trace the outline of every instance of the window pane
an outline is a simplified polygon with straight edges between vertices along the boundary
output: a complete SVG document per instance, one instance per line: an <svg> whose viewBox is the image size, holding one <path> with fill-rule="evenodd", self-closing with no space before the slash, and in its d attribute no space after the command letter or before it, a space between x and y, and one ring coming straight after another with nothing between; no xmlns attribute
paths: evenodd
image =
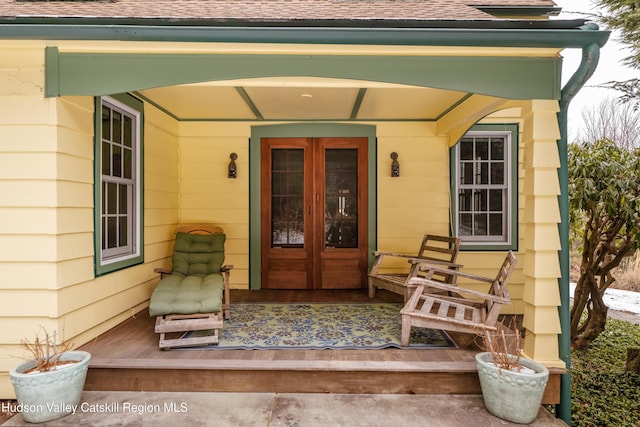
<svg viewBox="0 0 640 427"><path fill-rule="evenodd" d="M474 193L474 210L477 211L486 211L487 209L487 190L475 190Z"/></svg>
<svg viewBox="0 0 640 427"><path fill-rule="evenodd" d="M460 159L463 160L472 160L474 159L473 152L474 152L473 147L473 139L469 138L465 138L461 140L460 145Z"/></svg>
<svg viewBox="0 0 640 427"><path fill-rule="evenodd" d="M102 138L108 140L112 139L111 138L111 109L108 108L103 106L102 109Z"/></svg>
<svg viewBox="0 0 640 427"><path fill-rule="evenodd" d="M132 160L133 153L132 155L132 150L128 149L123 149L124 159L123 170L123 174L124 178L131 179L133 175L133 164Z"/></svg>
<svg viewBox="0 0 640 427"><path fill-rule="evenodd" d="M474 217L474 230L473 234L477 236L482 236L487 235L487 214L475 214Z"/></svg>
<svg viewBox="0 0 640 427"><path fill-rule="evenodd" d="M122 114L116 111L113 111L113 122L112 137L112 141L116 143L121 143L122 139Z"/></svg>
<svg viewBox="0 0 640 427"><path fill-rule="evenodd" d="M491 184L500 185L504 184L504 163L493 162L489 165L491 165Z"/></svg>
<svg viewBox="0 0 640 427"><path fill-rule="evenodd" d="M503 214L489 214L489 234L493 236L499 236L503 235L503 220L502 222Z"/></svg>
<svg viewBox="0 0 640 427"><path fill-rule="evenodd" d="M119 240L119 246L124 246L128 245L128 221L127 217L120 217L119 220L119 234L118 232Z"/></svg>
<svg viewBox="0 0 640 427"><path fill-rule="evenodd" d="M475 138L475 160L489 160L489 142L488 138Z"/></svg>
<svg viewBox="0 0 640 427"><path fill-rule="evenodd" d="M117 213L117 184L113 183L107 183L107 213L111 215Z"/></svg>
<svg viewBox="0 0 640 427"><path fill-rule="evenodd" d="M461 164L460 183L463 185L470 185L474 183L474 164L471 162L464 162Z"/></svg>
<svg viewBox="0 0 640 427"><path fill-rule="evenodd" d="M102 142L102 152L101 156L102 168L102 175L111 175L111 145L107 142Z"/></svg>
<svg viewBox="0 0 640 427"><path fill-rule="evenodd" d="M471 236L472 234L472 214L468 214L464 213L465 214L460 214L459 220L460 224L458 225L460 225L458 233L461 236Z"/></svg>
<svg viewBox="0 0 640 427"><path fill-rule="evenodd" d="M117 247L117 236L118 238L117 229L117 217L107 217L107 248L113 248Z"/></svg>
<svg viewBox="0 0 640 427"><path fill-rule="evenodd" d="M124 117L123 128L123 145L127 147L132 147L133 133L132 118L130 117L125 115Z"/></svg>
<svg viewBox="0 0 640 427"><path fill-rule="evenodd" d="M113 170L111 175L117 177L122 177L122 160L121 147L117 145L112 145L112 166Z"/></svg>
<svg viewBox="0 0 640 427"><path fill-rule="evenodd" d="M480 162L476 164L477 168L477 178L476 176L477 182L475 183L484 185L489 183L489 170L488 172L489 167L488 163L484 162Z"/></svg>
<svg viewBox="0 0 640 427"><path fill-rule="evenodd" d="M494 160L504 160L504 147L505 139L501 138L491 138L491 159Z"/></svg>
<svg viewBox="0 0 640 427"><path fill-rule="evenodd" d="M106 223L106 218L107 217L103 216L101 222L101 228L102 232L101 241L101 247L103 250L107 248L106 243L106 234L105 230L107 230Z"/></svg>
<svg viewBox="0 0 640 427"><path fill-rule="evenodd" d="M471 211L472 209L472 204L473 190L471 189L466 189L459 192L459 204L458 209L463 212L466 211Z"/></svg>
<svg viewBox="0 0 640 427"><path fill-rule="evenodd" d="M495 211L502 212L503 208L503 190L495 189L489 191L489 210L495 212Z"/></svg>
<svg viewBox="0 0 640 427"><path fill-rule="evenodd" d="M127 185L119 185L119 200L118 213L121 214L127 214L128 212L128 189Z"/></svg>

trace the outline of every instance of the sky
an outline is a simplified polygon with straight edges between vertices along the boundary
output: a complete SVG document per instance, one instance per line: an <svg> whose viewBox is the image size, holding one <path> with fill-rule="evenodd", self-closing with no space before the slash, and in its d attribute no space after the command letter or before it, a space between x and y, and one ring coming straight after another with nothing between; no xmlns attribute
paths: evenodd
<svg viewBox="0 0 640 427"><path fill-rule="evenodd" d="M616 33L612 33L606 45L601 49L599 62L594 74L570 103L568 114L568 132L570 141L580 127L582 120L582 110L598 104L603 98L619 96L619 92L609 89L594 87L600 84L612 81L620 81L632 78L640 78L640 70L631 68L622 64L622 59L629 54L624 45L618 42ZM555 3L563 9L557 19L573 19L584 18L586 13L592 13L597 10L593 5L592 0L555 0ZM563 87L579 66L582 53L580 49L565 49L562 54L564 58L562 82ZM605 29L603 25L599 24L601 29Z"/></svg>

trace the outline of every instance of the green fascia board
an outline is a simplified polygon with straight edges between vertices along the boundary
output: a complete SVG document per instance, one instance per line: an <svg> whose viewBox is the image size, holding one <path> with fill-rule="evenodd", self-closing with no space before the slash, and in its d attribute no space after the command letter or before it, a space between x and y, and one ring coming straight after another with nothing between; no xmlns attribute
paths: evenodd
<svg viewBox="0 0 640 427"><path fill-rule="evenodd" d="M544 57L469 57L433 56L314 55L222 54L166 54L74 53L58 52L57 48L49 47L45 56L46 66L45 96L96 96L134 91L149 88L207 81L265 77L297 76L339 78L394 83L475 93L512 99L560 99L561 59Z"/></svg>
<svg viewBox="0 0 640 427"><path fill-rule="evenodd" d="M190 42L266 43L383 45L432 46L479 46L550 48L579 48L595 43L602 46L606 43L610 32L596 29L564 28L490 28L499 25L504 21L487 21L484 28L436 28L410 27L398 28L376 27L376 22L365 22L369 27L329 27L262 26L134 25L125 25L114 22L107 24L96 23L82 24L82 20L72 23L56 24L55 18L34 23L13 19L0 19L0 39L47 40L100 40ZM450 21L451 27L455 26L456 21Z"/></svg>

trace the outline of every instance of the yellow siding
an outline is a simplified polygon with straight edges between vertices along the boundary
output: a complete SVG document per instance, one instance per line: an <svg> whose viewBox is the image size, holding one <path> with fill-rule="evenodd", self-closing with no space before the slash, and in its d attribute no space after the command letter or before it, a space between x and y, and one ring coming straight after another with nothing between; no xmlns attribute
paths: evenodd
<svg viewBox="0 0 640 427"><path fill-rule="evenodd" d="M449 150L447 138L435 135L435 125L431 123L377 123L378 146L377 195L378 210L377 245L380 250L416 254L423 235L429 233L447 235L449 231ZM397 152L400 165L400 177L394 178L390 176L390 152ZM406 269L406 262L402 267Z"/></svg>
<svg viewBox="0 0 640 427"><path fill-rule="evenodd" d="M6 372L25 354L18 344L24 339L32 339L42 325L50 332L56 330L62 339L80 345L94 338L145 307L158 278L152 268L166 264L173 240L173 231L178 222L178 126L175 120L152 108L146 108L145 147L145 202L148 208L145 212L145 264L95 278L93 251L93 128L94 100L90 97L43 98L43 48L34 42L32 49L0 45L0 122L0 217L0 295L5 307L0 316L0 398L14 397Z"/></svg>
<svg viewBox="0 0 640 427"><path fill-rule="evenodd" d="M228 236L225 246L225 264L235 265L230 278L232 288L248 288L249 208L249 161L248 140L250 136L251 128L249 123L197 123L180 123L180 215L180 223L199 222L211 222L222 226ZM237 154L236 162L238 173L235 179L228 179L228 166L232 152Z"/></svg>

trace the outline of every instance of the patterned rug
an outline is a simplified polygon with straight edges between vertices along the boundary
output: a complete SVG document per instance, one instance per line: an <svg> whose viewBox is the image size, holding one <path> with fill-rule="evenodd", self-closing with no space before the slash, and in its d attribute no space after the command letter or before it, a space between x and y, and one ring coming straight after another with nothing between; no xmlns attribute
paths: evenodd
<svg viewBox="0 0 640 427"><path fill-rule="evenodd" d="M231 304L231 320L225 320L219 339L219 344L193 348L198 349L208 348L215 349L377 349L390 347L405 348L401 346L401 318L400 311L402 304L387 303L379 304L292 304L267 303L263 304ZM412 328L409 348L447 348L456 347L453 341L444 331L421 328Z"/></svg>

